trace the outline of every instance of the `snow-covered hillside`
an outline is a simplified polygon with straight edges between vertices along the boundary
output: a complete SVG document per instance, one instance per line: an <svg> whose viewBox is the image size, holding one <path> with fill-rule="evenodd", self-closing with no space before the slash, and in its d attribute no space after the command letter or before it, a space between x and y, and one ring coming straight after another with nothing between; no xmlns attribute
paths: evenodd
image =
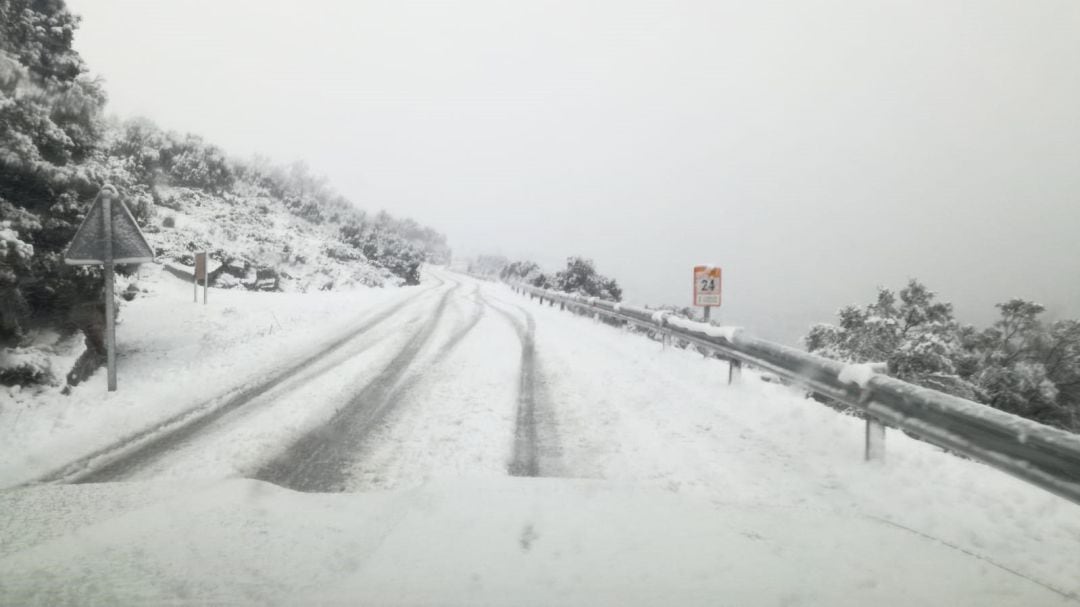
<svg viewBox="0 0 1080 607"><path fill-rule="evenodd" d="M209 251L212 262L223 267L213 275L212 285L217 287L308 292L364 286L401 285L405 279L366 259L361 252L343 243L337 233L338 226L312 223L291 213L282 201L251 185L241 185L233 192L214 194L198 189L175 187L160 187L161 202L146 234L160 261L192 265L194 251Z"/></svg>

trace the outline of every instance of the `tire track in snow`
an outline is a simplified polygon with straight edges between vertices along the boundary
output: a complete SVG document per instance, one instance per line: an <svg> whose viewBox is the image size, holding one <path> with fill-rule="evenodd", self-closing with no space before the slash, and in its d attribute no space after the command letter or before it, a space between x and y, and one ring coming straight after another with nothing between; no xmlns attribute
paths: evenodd
<svg viewBox="0 0 1080 607"><path fill-rule="evenodd" d="M363 475L394 473L394 461L411 448L416 448L416 443L396 444L393 448L396 453L395 457L380 457L380 448L384 447L387 440L393 441L392 434L397 424L406 423L411 409L424 406L426 402L419 399L419 394L428 394L424 388L430 387L432 379L437 377L436 369L448 363L453 353L465 340L486 315L487 307L480 297L478 287L474 286L471 295L463 298L473 302L471 313L464 319L464 325L455 331L433 355L428 357L423 373L416 373L410 382L401 382L391 398L395 401L394 407L385 407L375 414L355 438L358 445L342 484L351 490L360 487L365 489ZM379 463L373 467L372 459L380 459Z"/></svg>
<svg viewBox="0 0 1080 607"><path fill-rule="evenodd" d="M173 416L166 420L89 454L37 479L34 483L89 483L119 480L140 468L143 464L156 460L227 414L241 408L262 396L313 369L354 340L418 301L419 295L443 287L447 281L437 277L438 284L417 292L405 302L393 302L384 309L376 311L354 329L329 344L322 350L281 371L274 373L270 379L245 386Z"/></svg>
<svg viewBox="0 0 1080 607"><path fill-rule="evenodd" d="M537 375L539 375L535 349L535 320L531 313L516 304L504 302L524 315L524 322L514 314L484 298L485 302L507 320L517 333L521 346L518 396L513 453L506 470L510 475L525 477L556 476L553 463L558 459L557 435L553 413L549 407L542 406L544 400L538 397Z"/></svg>
<svg viewBox="0 0 1080 607"><path fill-rule="evenodd" d="M462 285L458 284L443 295L431 319L413 335L402 349L371 382L362 389L323 426L309 433L294 443L278 456L269 461L253 474L254 478L299 491L318 492L345 490L350 468L362 452L363 441L371 428L382 421L402 401L400 397L410 389L403 384L421 352L430 342L445 313L450 298ZM432 357L436 361L458 344L479 321L483 313L479 306L464 327L456 332Z"/></svg>

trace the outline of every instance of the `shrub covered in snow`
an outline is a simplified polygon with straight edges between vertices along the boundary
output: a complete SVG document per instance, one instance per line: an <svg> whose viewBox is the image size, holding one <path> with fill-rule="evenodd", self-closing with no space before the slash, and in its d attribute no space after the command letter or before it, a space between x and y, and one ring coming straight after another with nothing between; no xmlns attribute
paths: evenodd
<svg viewBox="0 0 1080 607"><path fill-rule="evenodd" d="M622 300L622 291L616 280L597 273L593 260L577 256L568 258L566 267L553 275L543 273L537 263L530 261L519 261L508 264L504 258L496 256L480 256L475 262L470 264L470 269L476 267L481 269L497 267L487 273L506 281L523 281L533 286L554 289L564 292L583 295L618 302ZM495 264L493 260L502 262Z"/></svg>
<svg viewBox="0 0 1080 607"><path fill-rule="evenodd" d="M1017 298L998 305L1002 317L986 330L958 324L954 318L951 304L936 301L936 295L914 279L897 294L881 288L875 301L863 307L848 306L838 311L839 323L813 325L805 339L808 350L838 360L857 363L885 361L890 375L980 402L1026 417L1073 430L1080 430L1080 322L1071 320L1045 324L1037 318L1044 310L1041 305Z"/></svg>
<svg viewBox="0 0 1080 607"><path fill-rule="evenodd" d="M20 386L55 383L55 377L52 368L50 359L42 350L27 348L0 348L0 385L16 385Z"/></svg>
<svg viewBox="0 0 1080 607"><path fill-rule="evenodd" d="M493 255L483 255L470 262L469 267L470 271L478 274L496 276L501 280L511 282L522 282L542 288L553 288L559 291L614 301L622 301L622 289L615 280L597 272L593 260L582 257L569 257L566 261L566 268L552 274L544 273L534 261L519 261L509 262L504 257Z"/></svg>
<svg viewBox="0 0 1080 607"><path fill-rule="evenodd" d="M604 276L598 273L592 260L581 257L570 257L567 261L567 265L565 269L556 273L553 279L553 288L564 292L580 294L617 302L622 301L622 290L615 280Z"/></svg>
<svg viewBox="0 0 1080 607"><path fill-rule="evenodd" d="M551 288L551 282L549 278L534 261L517 261L505 266L499 273L499 278L505 281L516 282L520 281L539 288Z"/></svg>

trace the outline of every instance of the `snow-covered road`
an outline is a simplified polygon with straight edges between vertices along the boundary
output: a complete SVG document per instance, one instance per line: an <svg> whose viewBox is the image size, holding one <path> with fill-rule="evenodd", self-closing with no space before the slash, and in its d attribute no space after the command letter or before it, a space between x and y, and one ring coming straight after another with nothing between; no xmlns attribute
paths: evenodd
<svg viewBox="0 0 1080 607"><path fill-rule="evenodd" d="M460 474L506 473L509 450L514 448L518 369L515 358L520 339L511 321L484 299L476 282L456 275L438 274L435 285L386 310L377 309L359 321L347 338L322 352L295 362L287 373L269 378L195 420L164 431L75 479L79 482L181 478L196 479L245 476L304 491L348 491L366 488L389 488L430 478L441 470Z"/></svg>
<svg viewBox="0 0 1080 607"><path fill-rule="evenodd" d="M254 478L304 492L407 491L430 484L499 482L513 476L600 480L627 492L663 493L723 508L749 508L795 519L817 515L885 527L978 563L982 574L1013 581L1015 605L1035 596L1067 602L1080 596L1080 508L977 463L960 459L898 433L890 433L886 463L862 462L863 423L805 398L798 390L764 381L750 369L736 385L728 385L726 364L690 351L667 348L637 335L515 295L506 287L435 269L426 284L367 304L357 316L336 320L335 338L320 338L320 349L290 349L255 379L215 399L205 392L201 414L161 426L140 408L148 429L132 443L129 432L87 451L106 454L56 478L84 482L129 481L197 484L224 478Z"/></svg>

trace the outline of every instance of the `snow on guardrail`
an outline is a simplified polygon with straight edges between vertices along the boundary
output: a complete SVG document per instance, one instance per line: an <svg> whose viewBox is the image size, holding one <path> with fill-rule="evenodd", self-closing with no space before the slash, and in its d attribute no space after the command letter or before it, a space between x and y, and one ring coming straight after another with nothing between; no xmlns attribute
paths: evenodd
<svg viewBox="0 0 1080 607"><path fill-rule="evenodd" d="M694 321L676 316L669 316L667 319L667 325L677 327L712 337L718 337L730 342L734 341L736 333L742 330L740 327L730 326L720 326Z"/></svg>

